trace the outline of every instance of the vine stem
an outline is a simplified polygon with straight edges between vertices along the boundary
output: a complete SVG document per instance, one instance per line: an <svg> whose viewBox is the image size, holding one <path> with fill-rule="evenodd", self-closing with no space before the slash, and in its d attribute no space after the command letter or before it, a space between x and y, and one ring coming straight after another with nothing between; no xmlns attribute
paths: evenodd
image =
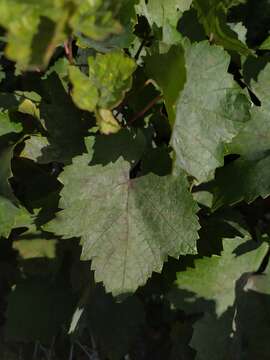
<svg viewBox="0 0 270 360"><path fill-rule="evenodd" d="M73 360L74 348L74 344L72 341L71 344L69 356L69 360Z"/></svg>
<svg viewBox="0 0 270 360"><path fill-rule="evenodd" d="M68 39L68 40L64 42L64 47L66 56L68 60L71 65L74 63L73 57L72 44L72 39Z"/></svg>
<svg viewBox="0 0 270 360"><path fill-rule="evenodd" d="M143 48L144 47L146 42L145 39L143 39L134 57L135 60L138 60L139 57Z"/></svg>
<svg viewBox="0 0 270 360"><path fill-rule="evenodd" d="M130 121L128 121L127 125L130 125L138 119L144 116L146 112L152 108L157 102L163 98L162 95L158 95L145 106L141 111L137 113L132 117Z"/></svg>

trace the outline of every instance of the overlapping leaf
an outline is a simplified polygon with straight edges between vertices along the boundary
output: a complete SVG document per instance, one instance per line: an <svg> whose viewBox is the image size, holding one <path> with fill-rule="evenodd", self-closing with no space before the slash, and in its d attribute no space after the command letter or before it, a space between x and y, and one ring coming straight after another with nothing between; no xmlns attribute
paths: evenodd
<svg viewBox="0 0 270 360"><path fill-rule="evenodd" d="M209 180L214 177L214 172L216 168L223 165L223 158L226 151L225 147L238 133L245 122L249 120L249 102L239 87L234 81L231 75L227 73L230 59L228 55L220 48L215 46L211 46L206 42L202 42L187 47L185 55L186 67L186 76L187 80L184 87L177 101L176 108L176 118L171 141L176 153L176 164L184 169L200 183Z"/></svg>
<svg viewBox="0 0 270 360"><path fill-rule="evenodd" d="M213 209L216 209L224 205L233 205L244 199L248 204L255 200L259 196L266 198L270 193L270 155L264 155L254 159L244 159L240 158L227 166L217 171L216 177L213 189L214 200L213 201ZM228 188L228 184L232 178L235 181Z"/></svg>
<svg viewBox="0 0 270 360"><path fill-rule="evenodd" d="M173 124L175 119L175 112L176 102L180 93L184 86L186 79L185 61L184 50L179 44L178 46L172 46L166 54L154 55L151 56L146 59L146 70L149 76L154 79L163 92L165 100L166 108L168 112L171 124Z"/></svg>
<svg viewBox="0 0 270 360"><path fill-rule="evenodd" d="M72 96L75 103L80 109L90 111L95 111L98 124L101 132L105 134L116 133L120 128L110 109L118 105L124 97L125 92L129 90L131 85L131 76L134 71L136 66L134 61L125 55L120 51L115 51L104 55L98 54L96 58L88 57L89 73L88 77L75 66L70 67L69 75L73 86Z"/></svg>
<svg viewBox="0 0 270 360"><path fill-rule="evenodd" d="M270 67L268 64L265 69L259 74L258 82L252 82L252 87L261 102L261 106L252 108L251 113L251 119L233 140L229 147L229 152L241 155L241 158L221 169L217 172L216 179L213 190L214 196L214 207L217 208L226 204L234 204L242 200L244 200L249 203L253 201L259 196L266 198L270 193L270 158L269 154L270 148L270 123L269 119L270 111L269 91L270 71ZM236 180L228 187L228 182L232 177Z"/></svg>
<svg viewBox="0 0 270 360"><path fill-rule="evenodd" d="M268 64L259 74L257 82L252 81L251 85L252 89L261 102L261 107L253 106L251 113L251 121L248 122L233 140L229 147L229 152L251 158L260 153L267 152L270 148L270 123L269 119L270 109L269 88L270 76L270 65Z"/></svg>
<svg viewBox="0 0 270 360"><path fill-rule="evenodd" d="M123 97L124 93L131 87L131 76L135 68L135 64L133 60L119 51L115 51L104 55L98 54L96 58L90 57L88 59L89 71L89 76L84 75L77 67L70 67L70 78L73 85L73 91L72 95L74 101L78 107L84 110L93 111L98 107L104 109L109 109L115 107Z"/></svg>
<svg viewBox="0 0 270 360"><path fill-rule="evenodd" d="M239 5L247 0L230 0L226 1L216 0L194 0L194 6L198 12L198 16L200 21L203 25L205 29L206 33L214 43L221 45L226 49L236 51L236 52L246 56L250 54L251 52L245 44L240 39L235 31L228 25L226 21L226 17L228 9L236 5Z"/></svg>

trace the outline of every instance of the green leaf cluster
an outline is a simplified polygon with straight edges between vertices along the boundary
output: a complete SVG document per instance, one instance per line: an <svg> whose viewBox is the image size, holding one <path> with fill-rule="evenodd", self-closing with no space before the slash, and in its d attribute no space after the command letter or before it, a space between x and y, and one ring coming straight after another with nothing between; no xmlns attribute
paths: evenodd
<svg viewBox="0 0 270 360"><path fill-rule="evenodd" d="M270 209L270 85L269 42L270 6L267 0L161 0L0 0L0 324L1 330L0 349L3 359L78 359L82 357L114 360L131 359L212 360L241 359L269 359L270 312L269 267Z"/></svg>

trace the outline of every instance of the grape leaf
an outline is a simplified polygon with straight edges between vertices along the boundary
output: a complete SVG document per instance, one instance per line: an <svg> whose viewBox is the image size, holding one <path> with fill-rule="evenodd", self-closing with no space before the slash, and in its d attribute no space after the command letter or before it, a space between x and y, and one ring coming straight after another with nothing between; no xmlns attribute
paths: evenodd
<svg viewBox="0 0 270 360"><path fill-rule="evenodd" d="M231 154L232 153L242 155L248 158L256 157L258 153L267 152L270 148L270 123L269 119L270 109L269 88L270 78L270 64L268 64L259 74L257 82L251 81L251 85L252 89L261 102L261 107L254 106L251 110L251 120L247 122L243 128L228 147Z"/></svg>
<svg viewBox="0 0 270 360"><path fill-rule="evenodd" d="M79 109L75 107L72 101L66 92L61 81L55 72L46 77L48 78L42 81L42 87L45 95L42 99L40 106L40 116L47 131L47 140L42 138L36 138L29 141L28 145L33 144L36 148L37 142L39 142L38 149L34 151L41 151L42 155L37 158L40 163L48 163L54 161L65 163L70 163L73 156L83 153L85 149L84 138L87 134L87 130L91 125L91 123ZM47 141L49 145L45 145ZM42 148L42 142L44 146Z"/></svg>
<svg viewBox="0 0 270 360"><path fill-rule="evenodd" d="M14 145L3 150L0 156L1 165L2 165L0 173L0 236L8 237L12 229L12 228L28 226L33 222L30 215L24 208L19 206L19 201L15 196L8 180L12 177L11 162L13 155Z"/></svg>
<svg viewBox="0 0 270 360"><path fill-rule="evenodd" d="M175 119L175 110L176 102L178 98L180 91L183 89L186 79L185 62L184 49L179 45L177 46L172 46L167 53L158 55L153 55L146 58L146 70L149 76L157 82L161 89L164 94L165 102L167 111L169 115L170 123L173 124Z"/></svg>
<svg viewBox="0 0 270 360"><path fill-rule="evenodd" d="M8 114L4 112L0 112L0 136L1 136L14 132L14 133L18 133L22 131L22 127L20 123L17 123L11 122Z"/></svg>
<svg viewBox="0 0 270 360"><path fill-rule="evenodd" d="M239 349L239 359L245 358L248 353L248 359L258 359L267 360L269 356L270 346L269 341L270 321L269 310L270 312L269 291L269 278L268 267L265 274L256 274L249 276L244 285L238 292L236 307L237 306L236 316L234 318L233 327L237 329L234 338L234 348L231 350Z"/></svg>
<svg viewBox="0 0 270 360"><path fill-rule="evenodd" d="M99 164L106 165L111 162L115 162L121 156L126 160L132 164L135 164L139 161L146 149L146 140L143 133L140 129L134 130L123 129L116 134L113 134L109 136L103 135L98 135L94 138L94 142L89 150L88 149L89 153L93 152L91 163L93 165Z"/></svg>
<svg viewBox="0 0 270 360"><path fill-rule="evenodd" d="M230 309L217 319L214 314L206 313L204 314L203 318L198 321L194 324L194 329L192 338L190 344L190 346L196 350L197 352L196 360L225 360L231 358L232 354L232 346L232 339L230 335L233 333L232 327L232 323L234 312L232 308L228 308Z"/></svg>
<svg viewBox="0 0 270 360"><path fill-rule="evenodd" d="M66 238L81 236L82 251L81 260L92 260L92 268L95 272L96 281L103 281L107 291L111 291L114 295L118 295L135 291L137 287L143 285L153 272L160 272L168 256L177 257L181 254L196 253L196 247L197 231L199 227L196 216L197 206L187 188L187 183L184 175L160 177L152 174L133 179L129 177L130 165L120 158L116 163L103 167L98 165L88 167L89 155L84 155L74 159L72 165L65 168L61 180L64 185L61 195L60 206L63 210L58 213L55 219L46 226L46 230L53 232Z"/></svg>
<svg viewBox="0 0 270 360"><path fill-rule="evenodd" d="M260 196L266 198L270 193L270 155L263 155L254 159L247 159L241 158L220 169L218 169L213 187L213 194L214 196L212 208L214 210L224 205L233 205L240 201L244 200L248 203L250 203ZM233 182L229 187L228 184L233 177Z"/></svg>
<svg viewBox="0 0 270 360"><path fill-rule="evenodd" d="M266 40L265 38L265 41L261 44L259 48L262 50L270 50L270 36L268 36Z"/></svg>
<svg viewBox="0 0 270 360"><path fill-rule="evenodd" d="M8 44L6 48L6 56L11 59L17 61L20 68L24 69L30 66L32 69L40 65L46 65L58 43L64 40L66 36L64 32L67 18L69 14L69 5L51 0L42 0L38 2L32 2L17 0L3 0L0 4L0 24L8 30L7 38Z"/></svg>
<svg viewBox="0 0 270 360"><path fill-rule="evenodd" d="M51 281L38 278L28 278L19 282L10 294L8 299L7 320L5 327L5 335L7 339L15 341L40 341L49 345L53 337L57 335L62 326L66 323L71 316L74 303L74 297L71 292L69 287L64 282L54 283Z"/></svg>
<svg viewBox="0 0 270 360"><path fill-rule="evenodd" d="M31 136L30 138L25 140L25 145L21 155L22 156L37 162L41 159L42 159L42 153L43 149L50 145L48 140L47 137L39 136Z"/></svg>
<svg viewBox="0 0 270 360"><path fill-rule="evenodd" d="M251 52L246 45L238 37L237 33L227 24L226 19L226 15L230 7L237 5L245 1L238 0L234 1L228 0L229 1L217 0L194 0L194 6L198 13L199 20L203 25L207 34L213 42L218 45L222 45L225 49L232 50L245 56L248 56Z"/></svg>
<svg viewBox="0 0 270 360"><path fill-rule="evenodd" d="M245 358L248 353L248 358L257 359L267 359L269 352L269 299L269 265L263 274L245 274L237 281L236 288L236 298L234 306L229 308L219 319L213 314L209 313L205 313L202 319L201 319L194 324L193 336L190 344L197 352L197 359L207 360L210 359L223 360L230 359L236 356L239 359Z"/></svg>
<svg viewBox="0 0 270 360"><path fill-rule="evenodd" d="M12 243L13 249L17 250L21 258L25 260L30 259L43 258L52 259L56 257L56 249L58 240L39 231L33 232L30 231L23 234L17 239Z"/></svg>
<svg viewBox="0 0 270 360"><path fill-rule="evenodd" d="M121 303L117 303L110 294L106 294L103 288L99 284L90 294L89 301L87 305L87 324L105 353L111 360L117 360L123 357L129 350L132 343L138 334L141 326L144 322L144 310L142 304L138 298L134 296L130 297ZM115 325L117 322L117 328Z"/></svg>
<svg viewBox="0 0 270 360"><path fill-rule="evenodd" d="M185 53L187 78L183 91L181 92L176 105L176 117L171 142L176 154L176 164L180 166L196 179L199 183L209 180L213 178L215 169L223 165L223 157L226 152L225 144L230 142L249 118L249 109L250 105L248 100L242 92L240 88L234 81L231 75L227 74L230 58L220 47L215 46L211 46L206 42L200 42L200 43L188 46ZM203 57L204 61L200 61Z"/></svg>
<svg viewBox="0 0 270 360"><path fill-rule="evenodd" d="M116 17L121 9L121 3L117 0L105 0L85 1L81 1L75 0L74 2L77 6L76 10L68 23L71 25L75 32L81 32L86 36L95 40L103 40L111 34L118 34L122 32L122 27L118 20L114 18ZM123 1L124 4L127 1Z"/></svg>
<svg viewBox="0 0 270 360"><path fill-rule="evenodd" d="M225 239L223 242L223 250L220 256L213 255L212 257L199 259L195 261L195 267L186 269L186 271L177 273L176 287L180 290L187 291L190 293L188 300L189 303L195 303L197 299L204 299L206 303L201 306L202 311L204 306L208 312L209 306L208 302L214 302L217 316L220 317L228 308L234 304L235 296L235 288L236 282L243 273L250 272L254 272L258 270L268 250L268 245L264 243L256 249L237 256L235 253L236 248L247 241L247 238L241 238L237 237L233 239ZM173 290L170 296L176 306L185 306L183 298L177 294L177 290Z"/></svg>
<svg viewBox="0 0 270 360"><path fill-rule="evenodd" d="M183 12L189 9L193 0L151 0L145 1L147 0L141 0L137 7L137 13L146 17L150 25L156 24L159 27L163 27L166 22L170 22L172 25L176 26L177 22L181 16Z"/></svg>
<svg viewBox="0 0 270 360"><path fill-rule="evenodd" d="M31 218L29 213L22 207L17 206L8 199L0 195L0 236L7 237L9 236L12 229L15 228L25 227L30 226L33 221Z"/></svg>
<svg viewBox="0 0 270 360"><path fill-rule="evenodd" d="M71 66L69 72L71 81L73 85L72 97L76 105L83 110L94 111L98 107L104 109L110 109L116 106L122 99L126 91L128 91L131 85L131 76L135 69L135 64L133 60L125 55L120 51L115 51L105 54L98 54L96 58L90 57L88 58L89 68L89 75L88 77L80 71L77 67Z"/></svg>
<svg viewBox="0 0 270 360"><path fill-rule="evenodd" d="M112 33L120 33L122 29L121 24L113 17L119 12L119 4L115 1L110 1L96 0L92 2L70 1L43 0L36 2L24 0L3 0L0 4L0 25L7 29L7 46L5 52L7 57L15 61L20 69L35 69L40 66L46 67L56 47L67 39L71 27L76 32L80 32L97 40L105 38Z"/></svg>
<svg viewBox="0 0 270 360"><path fill-rule="evenodd" d="M241 157L227 166L217 171L216 180L213 185L214 203L213 205L215 209L226 204L232 205L240 201L244 200L249 203L253 201L259 196L266 198L270 193L270 174L269 170L270 160L269 154L270 148L270 124L269 119L270 107L270 103L268 94L270 77L270 67L268 64L263 71L261 71L258 77L258 82L252 82L252 89L261 101L261 106L251 108L251 119L244 127L228 146L229 152L241 155ZM233 177L234 181L228 188L228 184L224 183Z"/></svg>

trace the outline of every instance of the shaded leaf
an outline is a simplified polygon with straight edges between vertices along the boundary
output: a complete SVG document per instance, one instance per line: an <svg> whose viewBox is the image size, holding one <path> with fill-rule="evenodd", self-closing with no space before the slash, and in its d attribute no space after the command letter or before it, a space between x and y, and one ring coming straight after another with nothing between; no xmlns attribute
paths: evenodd
<svg viewBox="0 0 270 360"><path fill-rule="evenodd" d="M19 341L40 341L44 343L49 344L55 335L57 335L61 328L68 320L71 316L74 303L73 297L68 286L63 283L53 284L46 280L45 279L28 279L20 281L13 290L9 296L7 314L7 320L5 328L5 335L8 340Z"/></svg>
<svg viewBox="0 0 270 360"><path fill-rule="evenodd" d="M270 63L259 73L257 82L251 81L251 85L252 89L261 102L261 107L254 106L251 110L251 120L245 124L245 125L229 146L230 153L243 155L248 158L252 158L256 157L258 153L267 152L270 148L270 122L269 120L270 108L269 89L270 75Z"/></svg>

